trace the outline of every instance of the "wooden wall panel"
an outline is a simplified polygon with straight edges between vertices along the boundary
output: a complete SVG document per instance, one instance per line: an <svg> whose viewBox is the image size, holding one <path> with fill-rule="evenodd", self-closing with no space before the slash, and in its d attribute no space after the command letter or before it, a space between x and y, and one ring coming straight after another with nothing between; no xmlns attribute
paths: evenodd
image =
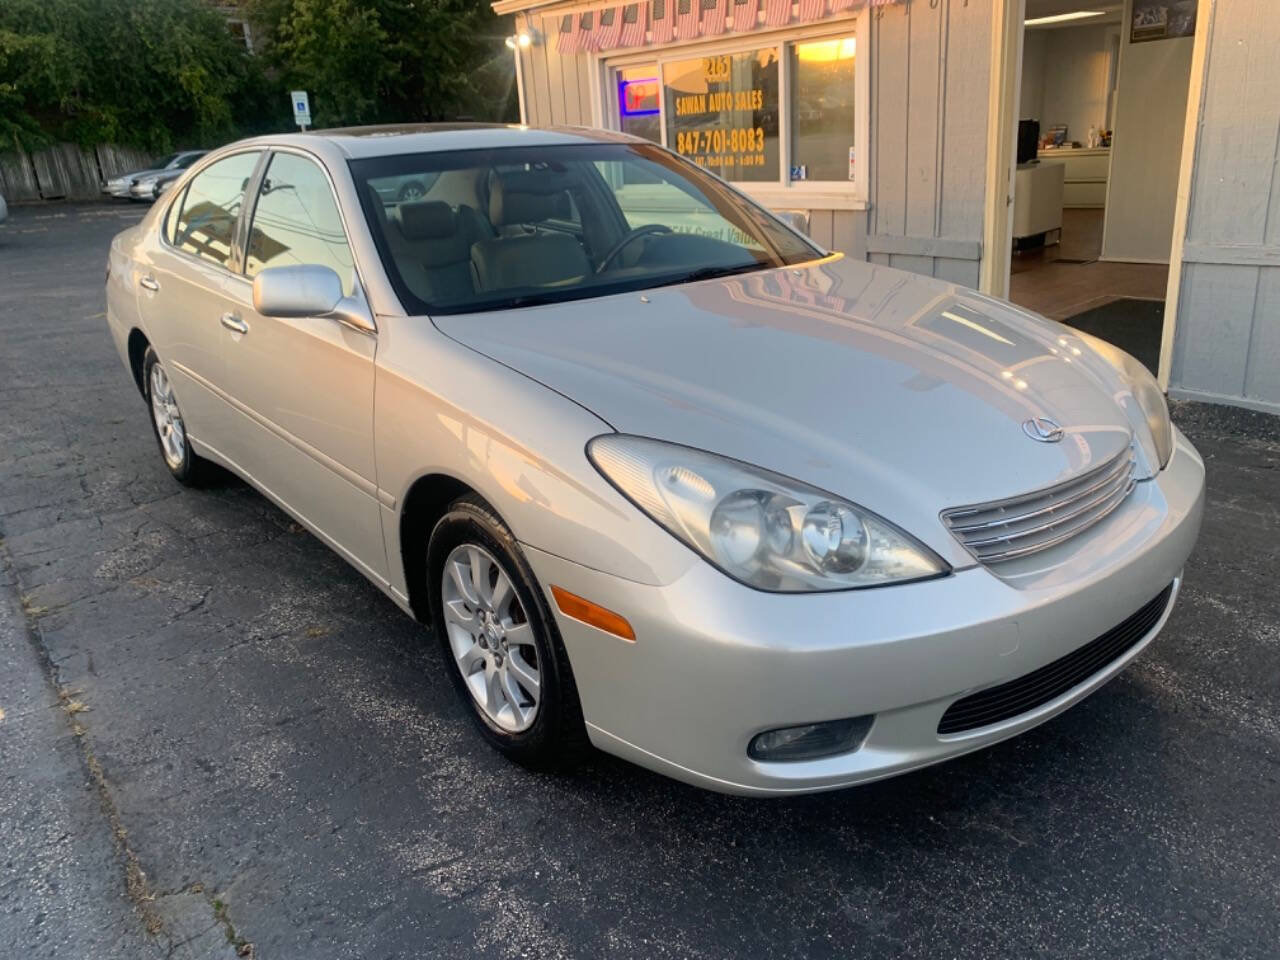
<svg viewBox="0 0 1280 960"><path fill-rule="evenodd" d="M98 168L103 179L109 179L127 172L148 168L154 158L146 152L131 148L108 145L100 145L95 150Z"/></svg>
<svg viewBox="0 0 1280 960"><path fill-rule="evenodd" d="M1280 165L1280 127L1276 106L1280 101L1280 23L1271 0L1219 0L1213 6L1203 76L1203 97L1196 139L1186 237L1180 264L1181 280L1170 379L1172 392L1215 400L1226 400L1280 413Z"/></svg>
<svg viewBox="0 0 1280 960"><path fill-rule="evenodd" d="M531 46L521 54L526 101L526 114L529 125L545 126L553 123L551 105L552 93L549 86L548 73L548 60L557 57L552 46L554 39L549 37L542 42ZM542 25L530 19L525 21L525 29L536 28Z"/></svg>
<svg viewBox="0 0 1280 960"><path fill-rule="evenodd" d="M543 51L547 66L547 77L550 91L548 120L541 122L545 125L554 125L563 124L566 110L566 99L568 95L566 88L566 74L576 76L572 68L572 56L559 56L546 44L542 44L538 47Z"/></svg>
<svg viewBox="0 0 1280 960"><path fill-rule="evenodd" d="M25 201L40 200L39 188L28 155L21 152L8 152L0 154L0 192L9 204Z"/></svg>
<svg viewBox="0 0 1280 960"><path fill-rule="evenodd" d="M1244 396L1273 406L1280 412L1280 268L1259 268L1258 284L1253 311L1253 320L1246 364Z"/></svg>
<svg viewBox="0 0 1280 960"><path fill-rule="evenodd" d="M832 249L841 252L854 259L865 260L867 255L866 244L868 214L863 211L833 211L833 230Z"/></svg>
<svg viewBox="0 0 1280 960"><path fill-rule="evenodd" d="M970 259L961 259L940 257L935 259L933 275L939 279L971 288L977 288L979 281L979 261Z"/></svg>
<svg viewBox="0 0 1280 960"><path fill-rule="evenodd" d="M827 210L809 210L809 236L822 247L829 250L834 248L833 223L833 211Z"/></svg>
<svg viewBox="0 0 1280 960"><path fill-rule="evenodd" d="M908 134L910 49L909 42L910 5L903 5L880 12L868 12L872 19L871 151L874 164L870 194L872 232L880 234L906 235L906 162Z"/></svg>
<svg viewBox="0 0 1280 960"><path fill-rule="evenodd" d="M1275 45L1280 36L1273 24L1276 14L1275 4L1266 0L1233 0L1226 4L1219 2L1213 33L1209 65L1213 81L1205 85L1202 121L1213 126L1213 136L1201 136L1198 153L1196 183L1188 218L1188 237L1207 244L1264 243L1268 229L1267 217L1276 173L1277 140L1280 130L1276 122L1277 99L1280 95L1280 62ZM1205 178L1210 176L1227 178L1216 184ZM1261 41L1270 34L1272 43Z"/></svg>
<svg viewBox="0 0 1280 960"><path fill-rule="evenodd" d="M1220 396L1243 396L1258 280L1259 267L1199 263L1185 265L1179 302L1179 321L1171 382L1189 390Z"/></svg>
<svg viewBox="0 0 1280 960"><path fill-rule="evenodd" d="M942 132L941 183L938 200L938 236L981 240L985 194L986 158L991 33L994 26L989 4L954 0L939 0L948 10L947 29L943 45L944 70L943 75Z"/></svg>
<svg viewBox="0 0 1280 960"><path fill-rule="evenodd" d="M906 152L904 165L906 181L906 214L904 235L930 237L937 236L937 201L939 182L942 90L940 85L941 69L941 43L947 11L942 4L932 8L925 4L914 4L907 7L910 58L908 82L908 103Z"/></svg>

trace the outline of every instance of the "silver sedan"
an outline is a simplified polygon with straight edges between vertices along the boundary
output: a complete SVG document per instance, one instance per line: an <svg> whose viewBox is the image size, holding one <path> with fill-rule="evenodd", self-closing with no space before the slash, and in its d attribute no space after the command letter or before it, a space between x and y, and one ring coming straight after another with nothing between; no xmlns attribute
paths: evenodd
<svg viewBox="0 0 1280 960"><path fill-rule="evenodd" d="M204 482L215 463L244 477L350 562L406 612L431 626L447 670L487 742L524 764L570 764L589 744L688 782L729 793L778 794L836 788L885 777L987 746L1049 719L1104 684L1151 642L1169 615L1201 521L1205 467L1171 421L1162 392L1140 363L1106 343L957 286L824 251L717 178L655 145L610 133L472 127L350 130L246 140L208 155L111 246L107 285L110 334L149 408L164 465L183 484ZM422 183L422 195L401 196L404 182Z"/></svg>
<svg viewBox="0 0 1280 960"><path fill-rule="evenodd" d="M180 173L190 167L208 151L196 150L194 151L183 151L166 156L157 162L154 168L136 171L120 175L103 182L101 189L104 194L117 198L150 201L156 197L155 186L160 179L176 171Z"/></svg>

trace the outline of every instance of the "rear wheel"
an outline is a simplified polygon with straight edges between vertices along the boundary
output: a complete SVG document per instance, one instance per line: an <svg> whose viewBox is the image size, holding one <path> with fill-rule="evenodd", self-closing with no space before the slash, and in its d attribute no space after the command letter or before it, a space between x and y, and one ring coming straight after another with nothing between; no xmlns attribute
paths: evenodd
<svg viewBox="0 0 1280 960"><path fill-rule="evenodd" d="M576 688L566 653L539 586L510 531L483 501L470 495L455 502L433 530L428 549L428 574L432 591L433 628L440 641L449 672L483 735L492 745L519 763L538 768L560 768L580 758L587 741Z"/></svg>
<svg viewBox="0 0 1280 960"><path fill-rule="evenodd" d="M144 381L153 429L164 461L170 472L181 484L197 487L207 480L213 466L191 450L185 424L167 372L153 348L148 346L144 355L143 366Z"/></svg>

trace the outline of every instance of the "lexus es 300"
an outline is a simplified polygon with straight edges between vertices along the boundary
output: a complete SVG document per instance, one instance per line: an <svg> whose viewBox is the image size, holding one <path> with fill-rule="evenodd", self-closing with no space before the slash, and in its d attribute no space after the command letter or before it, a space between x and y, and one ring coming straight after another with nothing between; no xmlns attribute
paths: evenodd
<svg viewBox="0 0 1280 960"><path fill-rule="evenodd" d="M995 743L1053 717L1107 682L1149 644L1167 619L1200 524L1205 469L1194 448L1171 423L1162 390L1135 359L1102 341L953 284L826 251L716 177L656 145L606 132L477 127L326 131L241 141L201 158L141 221L112 242L107 285L109 330L148 407L163 463L181 484L201 483L214 463L243 477L347 560L438 639L446 669L488 743L527 765L562 766L590 744L679 779L729 793L776 794L837 788L899 773Z"/></svg>

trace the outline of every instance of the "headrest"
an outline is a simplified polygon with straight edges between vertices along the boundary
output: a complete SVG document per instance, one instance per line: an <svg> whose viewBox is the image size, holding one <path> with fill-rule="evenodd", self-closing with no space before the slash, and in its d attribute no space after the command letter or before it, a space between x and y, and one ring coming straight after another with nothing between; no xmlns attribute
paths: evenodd
<svg viewBox="0 0 1280 960"><path fill-rule="evenodd" d="M541 222L554 217L563 217L569 214L568 196L563 185L563 177L526 176L494 176L490 182L489 217L494 227Z"/></svg>
<svg viewBox="0 0 1280 960"><path fill-rule="evenodd" d="M397 210L399 227L406 240L415 241L452 237L457 231L456 214L448 204L442 201L422 201L400 203Z"/></svg>

